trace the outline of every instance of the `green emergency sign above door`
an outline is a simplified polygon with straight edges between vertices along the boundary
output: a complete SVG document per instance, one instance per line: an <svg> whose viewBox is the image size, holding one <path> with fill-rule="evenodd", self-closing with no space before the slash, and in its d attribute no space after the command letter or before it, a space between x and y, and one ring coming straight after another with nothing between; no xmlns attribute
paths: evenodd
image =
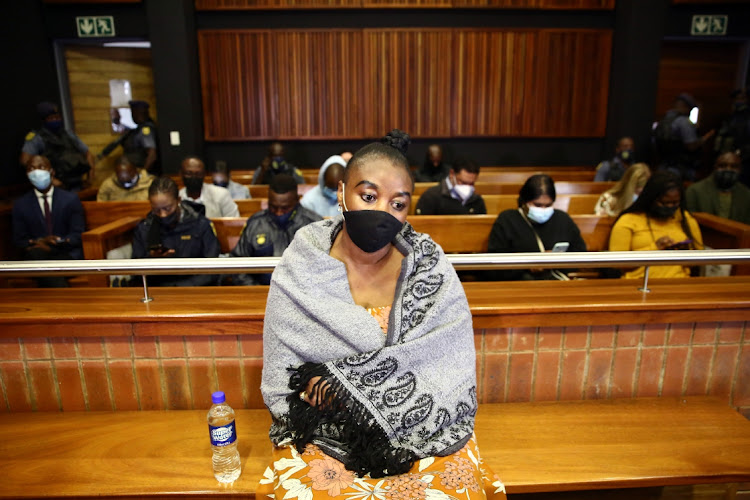
<svg viewBox="0 0 750 500"><path fill-rule="evenodd" d="M82 38L89 37L115 37L115 28L113 16L83 16L81 17L76 17L77 31L78 37Z"/></svg>

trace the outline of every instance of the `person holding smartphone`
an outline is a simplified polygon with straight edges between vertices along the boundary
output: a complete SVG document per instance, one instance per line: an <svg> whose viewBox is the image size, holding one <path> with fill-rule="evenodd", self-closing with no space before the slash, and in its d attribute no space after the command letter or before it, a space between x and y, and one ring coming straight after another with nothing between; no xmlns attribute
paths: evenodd
<svg viewBox="0 0 750 500"><path fill-rule="evenodd" d="M529 177L519 192L518 209L506 210L500 214L493 225L489 238L488 252L493 253L544 252L555 251L585 252L587 248L578 228L575 223L567 213L553 208L556 192L553 180L548 175L539 174ZM568 280L567 274L570 270L516 269L489 272L486 277L495 280Z"/></svg>
<svg viewBox="0 0 750 500"><path fill-rule="evenodd" d="M220 244L210 221L205 217L197 212L186 202L181 202L176 183L168 177L160 177L153 181L148 191L151 211L147 217L139 223L134 232L133 243L133 258L174 258L218 257L220 252ZM148 280L149 285L160 286L203 286L217 284L217 275L197 274L199 275L151 275ZM141 285L141 280L131 280L131 284L137 286Z"/></svg>
<svg viewBox="0 0 750 500"><path fill-rule="evenodd" d="M682 184L679 176L667 171L657 171L647 182L641 194L635 202L620 215L614 225L610 236L609 251L689 250L704 249L699 224L686 209ZM650 277L663 278L688 277L692 274L690 268L678 265L671 266L651 266ZM645 272L644 266L625 271L623 278L642 278Z"/></svg>

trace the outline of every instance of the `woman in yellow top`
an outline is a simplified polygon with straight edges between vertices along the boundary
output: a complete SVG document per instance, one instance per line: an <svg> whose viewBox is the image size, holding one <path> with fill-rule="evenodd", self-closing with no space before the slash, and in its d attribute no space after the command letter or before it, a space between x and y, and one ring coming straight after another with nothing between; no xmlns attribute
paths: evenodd
<svg viewBox="0 0 750 500"><path fill-rule="evenodd" d="M671 173L662 171L656 173L649 179L637 200L619 216L611 232L609 246L609 251L644 251L667 250L704 249L699 226L697 222L684 207L684 197L680 178ZM690 277L690 268L678 265L671 266L651 266L650 277L663 278ZM644 276L644 267L632 269L624 274L623 278L639 278Z"/></svg>

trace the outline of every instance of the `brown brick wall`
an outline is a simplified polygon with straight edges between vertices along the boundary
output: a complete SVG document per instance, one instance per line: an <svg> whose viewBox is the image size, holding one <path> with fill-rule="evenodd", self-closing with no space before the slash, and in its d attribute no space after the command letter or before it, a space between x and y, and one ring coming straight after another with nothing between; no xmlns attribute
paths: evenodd
<svg viewBox="0 0 750 500"><path fill-rule="evenodd" d="M750 418L750 346L747 323L737 322L713 323L656 324L583 327L550 327L476 330L478 397L482 403L711 394L722 397ZM211 391L224 390L233 407L263 408L259 387L262 364L262 344L260 335L199 337L195 336L0 339L0 408L5 411L136 410L209 408Z"/></svg>

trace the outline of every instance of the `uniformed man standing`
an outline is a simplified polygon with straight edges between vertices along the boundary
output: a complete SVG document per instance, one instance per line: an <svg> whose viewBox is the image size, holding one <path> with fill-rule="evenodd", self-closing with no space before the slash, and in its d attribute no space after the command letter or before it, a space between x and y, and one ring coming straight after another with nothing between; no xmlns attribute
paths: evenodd
<svg viewBox="0 0 750 500"><path fill-rule="evenodd" d="M107 156L120 144L123 148L123 153L134 166L139 169L146 169L148 173L157 176L161 175L161 167L158 156L156 127L149 114L149 105L146 101L132 100L129 103L133 120L137 127L126 131L117 139L104 148L100 156Z"/></svg>
<svg viewBox="0 0 750 500"><path fill-rule="evenodd" d="M268 200L268 209L257 212L248 219L237 244L230 255L234 257L260 257L281 256L284 250L289 246L297 230L308 224L322 219L316 213L301 206L299 200L296 181L291 176L284 174L279 174L274 176L269 185ZM233 276L233 283L241 285L270 285L271 273L266 274L242 274Z"/></svg>
<svg viewBox="0 0 750 500"><path fill-rule="evenodd" d="M40 129L27 133L19 161L25 170L32 156L41 155L48 159L55 173L56 185L71 191L79 191L83 185L82 176L90 172L89 181L94 179L94 158L89 149L75 134L65 130L57 104L50 102L42 102L36 108L43 125Z"/></svg>

